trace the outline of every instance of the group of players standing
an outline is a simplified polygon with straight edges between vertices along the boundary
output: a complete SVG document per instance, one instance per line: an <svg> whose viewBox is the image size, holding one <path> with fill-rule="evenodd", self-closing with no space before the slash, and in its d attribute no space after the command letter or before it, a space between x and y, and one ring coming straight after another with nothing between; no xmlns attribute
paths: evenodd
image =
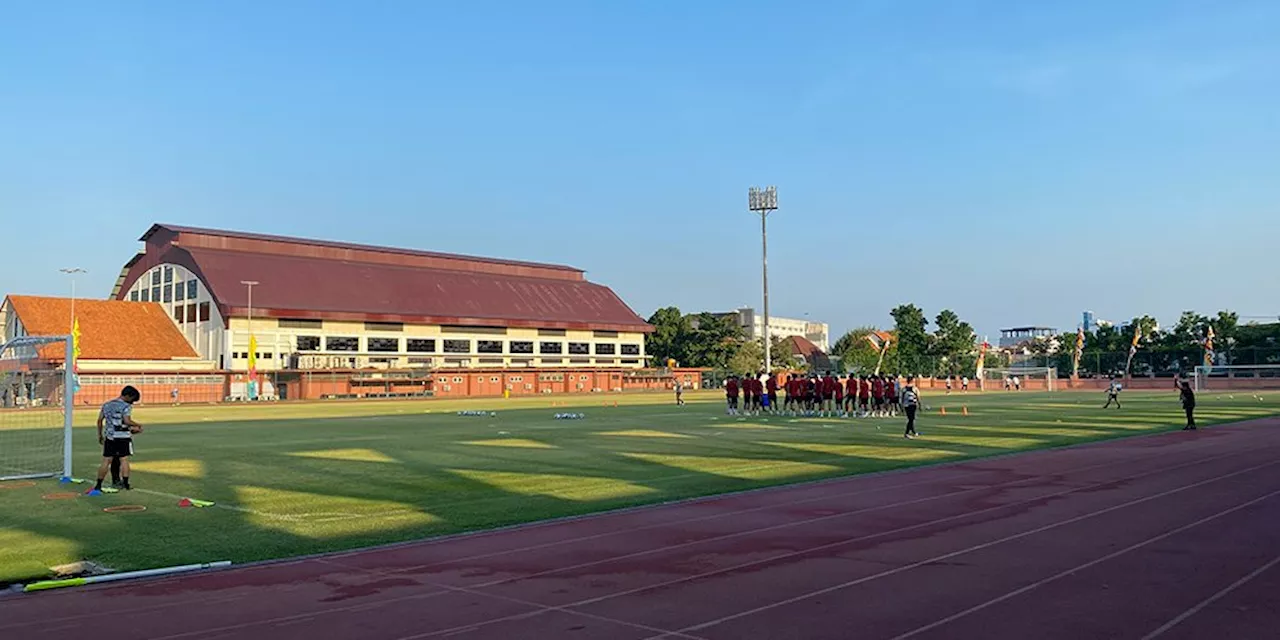
<svg viewBox="0 0 1280 640"><path fill-rule="evenodd" d="M882 417L895 416L903 410L901 402L903 385L898 376L880 375L849 376L843 379L830 372L820 375L788 375L779 387L779 377L762 373L756 376L730 376L725 383L727 410L730 415L758 415L762 413L797 416L846 417ZM778 396L780 389L784 395L780 405Z"/></svg>

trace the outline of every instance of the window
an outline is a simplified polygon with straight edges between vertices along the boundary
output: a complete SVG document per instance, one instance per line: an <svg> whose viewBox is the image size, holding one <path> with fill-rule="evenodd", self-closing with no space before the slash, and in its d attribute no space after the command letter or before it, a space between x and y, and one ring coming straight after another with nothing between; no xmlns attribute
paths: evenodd
<svg viewBox="0 0 1280 640"><path fill-rule="evenodd" d="M172 283L174 275L173 267L167 267L167 266L163 268L163 282L167 284Z"/></svg>
<svg viewBox="0 0 1280 640"><path fill-rule="evenodd" d="M443 341L443 350L447 353L469 353L471 349L471 340L453 339L448 339Z"/></svg>
<svg viewBox="0 0 1280 640"><path fill-rule="evenodd" d="M541 342L539 345L539 352L542 354L563 354L563 343L557 342Z"/></svg>
<svg viewBox="0 0 1280 640"><path fill-rule="evenodd" d="M419 353L433 353L436 349L436 341L433 339L415 339L411 338L407 340L407 351Z"/></svg>
<svg viewBox="0 0 1280 640"><path fill-rule="evenodd" d="M589 355L590 351L590 347L589 343L580 343L570 342L568 345L568 353L571 355Z"/></svg>
<svg viewBox="0 0 1280 640"><path fill-rule="evenodd" d="M365 322L364 327L366 331L375 331L398 332L403 331L403 323L375 322Z"/></svg>
<svg viewBox="0 0 1280 640"><path fill-rule="evenodd" d="M598 338L614 338L618 337L618 332L614 331L602 331L598 330L593 332L594 336Z"/></svg>
<svg viewBox="0 0 1280 640"><path fill-rule="evenodd" d="M345 351L350 352L359 350L359 339L355 337L328 337L325 341L326 350L331 351Z"/></svg>
<svg viewBox="0 0 1280 640"><path fill-rule="evenodd" d="M179 282L175 284L173 289L174 293L174 301L184 301L185 287L183 282Z"/></svg>
<svg viewBox="0 0 1280 640"><path fill-rule="evenodd" d="M320 351L321 339L319 336L297 336L296 341L297 347L297 351L301 352L314 351Z"/></svg>
<svg viewBox="0 0 1280 640"><path fill-rule="evenodd" d="M523 380L524 379L520 376L512 376L510 379L511 382L522 382Z"/></svg>
<svg viewBox="0 0 1280 640"><path fill-rule="evenodd" d="M161 283L161 279L162 275L160 270L156 269L151 272L151 285L158 285Z"/></svg>
<svg viewBox="0 0 1280 640"><path fill-rule="evenodd" d="M367 350L371 352L398 352L400 348L400 341L396 338L380 338L372 337L368 339L368 345Z"/></svg>
<svg viewBox="0 0 1280 640"><path fill-rule="evenodd" d="M616 345L609 343L599 343L595 345L596 355L614 355L616 352Z"/></svg>
<svg viewBox="0 0 1280 640"><path fill-rule="evenodd" d="M186 318L187 322L197 322L198 316L197 305L193 303L186 305Z"/></svg>
<svg viewBox="0 0 1280 640"><path fill-rule="evenodd" d="M166 304L172 302L173 289L172 285L165 285L163 288L163 300Z"/></svg>
<svg viewBox="0 0 1280 640"><path fill-rule="evenodd" d="M501 354L503 351L503 344L501 341L487 340L481 340L477 342L477 353L494 354Z"/></svg>
<svg viewBox="0 0 1280 640"><path fill-rule="evenodd" d="M622 344L621 347L621 355L640 355L640 345L634 344Z"/></svg>
<svg viewBox="0 0 1280 640"><path fill-rule="evenodd" d="M323 328L323 322L319 320L287 319L281 319L279 322L279 328L298 329L310 329L319 330Z"/></svg>
<svg viewBox="0 0 1280 640"><path fill-rule="evenodd" d="M209 321L210 317L210 302L204 302L199 304L199 321L204 322Z"/></svg>
<svg viewBox="0 0 1280 640"><path fill-rule="evenodd" d="M453 377L452 382L456 384L464 382L462 381L464 380L460 377Z"/></svg>
<svg viewBox="0 0 1280 640"><path fill-rule="evenodd" d="M130 301L139 301L140 297L139 291L135 289L135 290L131 291L130 296Z"/></svg>
<svg viewBox="0 0 1280 640"><path fill-rule="evenodd" d="M566 331L562 329L538 329L538 336L545 336L549 337L554 336L566 336Z"/></svg>
<svg viewBox="0 0 1280 640"><path fill-rule="evenodd" d="M141 302L150 302L149 290L144 288L141 292Z"/></svg>
<svg viewBox="0 0 1280 640"><path fill-rule="evenodd" d="M589 376L587 374L583 374L580 376L580 380L584 382L589 380Z"/></svg>
<svg viewBox="0 0 1280 640"><path fill-rule="evenodd" d="M187 292L186 298L194 300L197 296L197 281L193 279L186 282Z"/></svg>
<svg viewBox="0 0 1280 640"><path fill-rule="evenodd" d="M153 286L151 290L151 300L154 302L161 302L161 287L157 286Z"/></svg>
<svg viewBox="0 0 1280 640"><path fill-rule="evenodd" d="M174 318L176 322L180 323L184 323L185 319L185 309L182 305L174 306Z"/></svg>
<svg viewBox="0 0 1280 640"><path fill-rule="evenodd" d="M509 352L513 354L533 354L533 341L513 341L509 343Z"/></svg>
<svg viewBox="0 0 1280 640"><path fill-rule="evenodd" d="M499 382L499 378L495 376L490 378L490 383L497 383Z"/></svg>

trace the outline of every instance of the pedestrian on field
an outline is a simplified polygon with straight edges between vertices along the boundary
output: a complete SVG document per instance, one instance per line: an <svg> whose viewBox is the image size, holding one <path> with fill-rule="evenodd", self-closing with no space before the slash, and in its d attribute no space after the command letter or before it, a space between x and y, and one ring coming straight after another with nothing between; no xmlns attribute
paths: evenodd
<svg viewBox="0 0 1280 640"><path fill-rule="evenodd" d="M1181 384L1180 398L1186 415L1186 425L1182 430L1196 430L1197 428L1194 417L1194 411L1196 404L1196 400L1194 392L1189 381L1184 380Z"/></svg>
<svg viewBox="0 0 1280 640"><path fill-rule="evenodd" d="M905 388L903 389L900 401L906 414L907 420L906 428L904 434L904 438L909 439L913 439L919 435L915 428L915 421L920 402L919 394L914 384L914 379L909 379Z"/></svg>

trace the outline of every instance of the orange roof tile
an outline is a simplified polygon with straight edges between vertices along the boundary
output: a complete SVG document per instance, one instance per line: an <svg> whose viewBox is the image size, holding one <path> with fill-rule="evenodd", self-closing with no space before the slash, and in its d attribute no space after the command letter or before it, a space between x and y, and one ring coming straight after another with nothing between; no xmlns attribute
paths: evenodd
<svg viewBox="0 0 1280 640"><path fill-rule="evenodd" d="M166 360L182 358L198 358L197 354L159 304L123 301L76 299L75 312L80 328L80 360ZM72 299L11 295L7 299L27 334L37 336L66 334L70 332ZM41 356L61 361L63 352L56 347L42 349Z"/></svg>

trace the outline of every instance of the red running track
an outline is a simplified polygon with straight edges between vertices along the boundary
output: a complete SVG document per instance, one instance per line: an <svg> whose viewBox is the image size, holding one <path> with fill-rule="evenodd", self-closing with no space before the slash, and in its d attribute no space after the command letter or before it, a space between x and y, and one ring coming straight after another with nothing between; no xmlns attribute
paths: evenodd
<svg viewBox="0 0 1280 640"><path fill-rule="evenodd" d="M1178 432L900 472L847 478L476 534L166 579L0 599L0 638L62 637L138 638L467 638L671 638L1048 639L1111 638L1275 638L1280 620L1280 418L1189 433Z"/></svg>

